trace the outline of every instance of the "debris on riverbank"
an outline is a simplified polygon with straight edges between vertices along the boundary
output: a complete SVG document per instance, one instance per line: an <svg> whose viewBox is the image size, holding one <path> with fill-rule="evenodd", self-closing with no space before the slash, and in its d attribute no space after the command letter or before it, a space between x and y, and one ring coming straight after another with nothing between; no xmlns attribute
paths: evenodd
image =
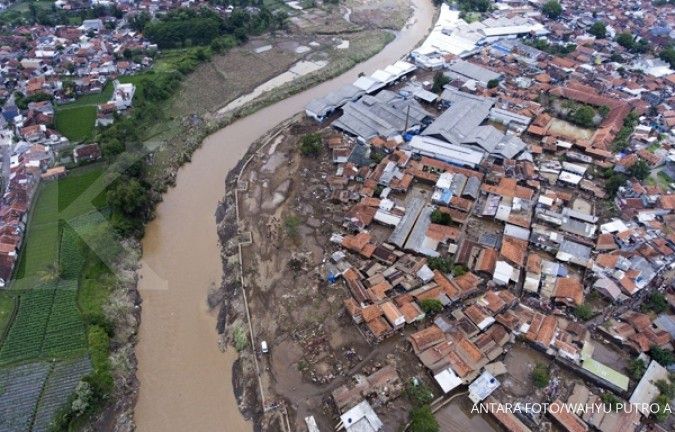
<svg viewBox="0 0 675 432"><path fill-rule="evenodd" d="M267 340L274 347L269 355L261 353L258 345L240 351L240 360L233 366L233 383L242 414L253 420L256 430L276 430L274 425L283 419L297 428L296 420L313 414L322 427L333 427L337 421L330 403L330 392L342 384L349 384L352 374L379 370L382 358L397 358L397 368L407 380L419 372L411 352L402 343L383 344L373 348L342 311L342 293L338 293L324 280L322 263L329 252L326 242L329 227L337 221L331 219L332 206L326 204L320 170L316 164L330 163L325 156L318 161L301 158L296 150L300 136L322 130L318 126L296 116L268 133L253 145L241 163L228 175L225 196L217 212L219 237L221 242L224 275L220 294L210 296L222 300L218 330L223 331L222 344L234 344L233 330L247 325L246 308L240 281L242 270L256 341ZM404 398L392 405L391 415L382 417L393 426L405 420L399 415L410 407ZM280 184L288 183L282 202L263 208L265 203L271 201ZM300 218L297 233L289 233L289 218ZM265 185L264 190L258 190L258 185Z"/></svg>

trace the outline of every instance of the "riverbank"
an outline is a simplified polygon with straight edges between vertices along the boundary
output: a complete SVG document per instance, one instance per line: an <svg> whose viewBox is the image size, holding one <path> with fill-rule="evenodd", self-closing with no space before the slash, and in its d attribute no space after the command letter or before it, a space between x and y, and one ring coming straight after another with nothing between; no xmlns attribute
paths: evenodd
<svg viewBox="0 0 675 432"><path fill-rule="evenodd" d="M242 431L251 428L238 414L232 390L232 365L236 357L231 350L222 355L217 347L216 316L209 311L204 299L221 283L222 267L217 239L213 234L216 228L213 211L222 197L222 189L212 186L225 184L225 174L235 167L250 146L262 133L288 118L289 114L301 111L306 103L329 90L356 79L359 71L352 69L336 78L296 94L279 103L268 106L247 117L229 120L230 125L205 139L200 151L191 155L191 163L183 166L175 177L175 187L167 191L157 209L155 219L148 225L143 244L144 253L139 283L143 299L143 316L137 348L139 379L141 383L136 408L136 420L139 430L221 430ZM358 69L371 70L385 66L406 53L416 45L429 28L433 11L431 4L423 0L415 0L415 18L412 24L376 55L362 63ZM196 134L190 139L196 149L201 141L201 134ZM210 127L215 128L221 123L213 121Z"/></svg>
<svg viewBox="0 0 675 432"><path fill-rule="evenodd" d="M227 194L218 207L217 220L222 249L224 279L219 292L210 294L210 305L222 305L218 315L218 331L228 330L228 342L239 345L236 335L243 331L255 333L255 337L249 338L233 368L233 386L236 390L238 404L243 413L254 420L256 430L286 430L285 424L289 424L291 429L297 428L304 415L314 414L325 428L334 426L327 417L321 418L321 401L326 389L313 384L305 384L306 375L298 371L300 364L304 364L302 349L298 350L296 341L280 342L279 338L305 327L311 334L316 327L306 320L317 319L316 325L333 322L329 332L338 341L329 357L341 356L340 350L355 353L351 360L368 357L369 348L347 323L344 327L328 317L341 308L337 297L327 303L333 305L335 310L311 310L319 295L298 287L297 293L291 294L282 287L283 283L276 275L289 272L287 262L297 256L310 269L321 254L323 239L305 233L306 223L300 225L301 237L296 241L284 237L287 206L282 205L275 209L275 201L297 202L297 184L304 184L307 194L314 190L310 178L268 180L268 176L277 169L286 175L296 177L307 170L298 165L296 156L288 156L288 139L298 140L297 134L311 132L322 127L314 123L301 121L302 115L279 124L255 141L235 168L228 173L226 184ZM263 338L275 347L270 361L268 355L261 356L257 345ZM273 213L273 221L267 224L267 218L251 220L251 215L260 211ZM253 328L248 329L246 302L251 306ZM326 370L322 379L313 369L311 378L325 383ZM250 203L252 193L258 201L257 206ZM396 424L403 419L393 418L391 424ZM298 244L307 246L301 251L297 250ZM311 224L316 224L321 218L317 216ZM250 292L251 298L245 299L245 292ZM262 164L267 172L260 173ZM279 354L281 361L273 360ZM314 258L306 258L307 252ZM237 220L239 213L244 219ZM264 225L253 229L256 224Z"/></svg>

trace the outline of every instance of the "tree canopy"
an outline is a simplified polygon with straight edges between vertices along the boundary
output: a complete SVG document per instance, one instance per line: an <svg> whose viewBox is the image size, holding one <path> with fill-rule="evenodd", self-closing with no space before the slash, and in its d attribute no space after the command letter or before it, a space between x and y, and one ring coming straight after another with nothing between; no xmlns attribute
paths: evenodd
<svg viewBox="0 0 675 432"><path fill-rule="evenodd" d="M635 36L631 33L626 31L617 34L615 40L617 43L631 52L636 53L646 53L649 49L649 42L645 39L641 39L637 40Z"/></svg>
<svg viewBox="0 0 675 432"><path fill-rule="evenodd" d="M443 89L444 86L450 82L450 79L441 71L437 71L434 76L433 81L432 92L436 93L440 93Z"/></svg>
<svg viewBox="0 0 675 432"><path fill-rule="evenodd" d="M131 21L131 26L144 32L145 36L162 48L187 47L197 45L208 45L221 36L231 35L242 41L246 40L252 34L257 35L271 29L284 27L288 15L284 12L273 14L266 7L261 7L258 13L252 13L240 8L235 9L229 17L224 19L214 12L206 8L197 11L190 9L179 8L170 12L158 19L148 20L147 16L140 14L134 16Z"/></svg>
<svg viewBox="0 0 675 432"><path fill-rule="evenodd" d="M594 124L594 119L596 114L595 110L591 107L587 105L583 105L576 109L573 113L571 118L573 122L581 126L586 127L592 127Z"/></svg>
<svg viewBox="0 0 675 432"><path fill-rule="evenodd" d="M585 304L581 304L575 308L574 313L578 318L584 321L586 321L590 319L593 315L593 311L591 307L589 305Z"/></svg>
<svg viewBox="0 0 675 432"><path fill-rule="evenodd" d="M662 50L659 54L659 57L664 61L669 63L671 68L675 69L675 47L674 45L670 45Z"/></svg>
<svg viewBox="0 0 675 432"><path fill-rule="evenodd" d="M410 415L411 422L410 429L413 432L439 432L439 425L433 414L429 405L424 405L413 409Z"/></svg>
<svg viewBox="0 0 675 432"><path fill-rule="evenodd" d="M316 156L320 154L323 147L321 135L317 133L311 133L307 134L301 139L300 148L301 153L305 156Z"/></svg>
<svg viewBox="0 0 675 432"><path fill-rule="evenodd" d="M601 21L597 21L589 28L589 33L597 38L601 39L606 37L607 30L606 29L606 25Z"/></svg>
<svg viewBox="0 0 675 432"><path fill-rule="evenodd" d="M665 367L675 362L675 358L672 352L657 346L651 346L649 353L653 360L657 361L660 364Z"/></svg>
<svg viewBox="0 0 675 432"><path fill-rule="evenodd" d="M426 314L430 314L437 313L443 310L443 304L439 300L435 299L425 299L420 301L420 305L422 309Z"/></svg>
<svg viewBox="0 0 675 432"><path fill-rule="evenodd" d="M542 7L542 11L545 15L551 19L555 19L559 18L562 14L563 10L561 4L556 0L548 0Z"/></svg>
<svg viewBox="0 0 675 432"><path fill-rule="evenodd" d="M629 171L630 175L640 180L644 180L649 176L650 172L650 168L648 164L644 160L640 159L632 166L631 166Z"/></svg>

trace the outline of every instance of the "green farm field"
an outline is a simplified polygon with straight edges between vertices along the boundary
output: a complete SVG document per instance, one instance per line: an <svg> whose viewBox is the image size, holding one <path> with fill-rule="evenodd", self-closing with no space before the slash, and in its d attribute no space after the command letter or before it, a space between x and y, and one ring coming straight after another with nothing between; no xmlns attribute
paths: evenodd
<svg viewBox="0 0 675 432"><path fill-rule="evenodd" d="M91 229L85 221L90 220L93 227L105 219L96 211L105 208L104 187L97 182L104 174L102 164L96 164L74 170L64 178L40 185L29 222L26 239L9 291L0 298L0 335L4 335L0 345L0 366L43 359L70 358L83 355L87 350L85 328L79 303L81 294L94 295L94 299L83 298L88 310L105 299L88 281L82 294L78 289L88 251L80 236L82 229Z"/></svg>
<svg viewBox="0 0 675 432"><path fill-rule="evenodd" d="M56 129L71 141L78 142L89 138L93 135L94 125L96 118L96 106L86 106L66 107L58 107L56 111L55 124Z"/></svg>

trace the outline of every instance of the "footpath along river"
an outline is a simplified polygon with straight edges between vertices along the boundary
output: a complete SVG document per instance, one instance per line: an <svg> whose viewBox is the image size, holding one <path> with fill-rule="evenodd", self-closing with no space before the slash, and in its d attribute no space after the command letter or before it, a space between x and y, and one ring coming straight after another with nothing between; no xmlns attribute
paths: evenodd
<svg viewBox="0 0 675 432"><path fill-rule="evenodd" d="M268 130L298 112L310 101L355 80L360 72L371 73L392 63L414 48L426 35L432 24L434 10L431 0L411 0L415 13L406 28L378 54L338 77L263 109L212 134L194 154L191 161L179 170L175 187L167 192L157 210L157 217L148 225L143 242L143 255L139 288L143 303L139 342L136 348L140 386L135 412L135 421L140 432L181 431L202 432L248 432L253 428L239 413L233 393L231 371L236 354L233 350L223 353L218 349L214 315L207 312L206 299L208 288L220 283L222 271L214 214L219 200L224 194L224 183L227 172L234 167L252 143Z"/></svg>

